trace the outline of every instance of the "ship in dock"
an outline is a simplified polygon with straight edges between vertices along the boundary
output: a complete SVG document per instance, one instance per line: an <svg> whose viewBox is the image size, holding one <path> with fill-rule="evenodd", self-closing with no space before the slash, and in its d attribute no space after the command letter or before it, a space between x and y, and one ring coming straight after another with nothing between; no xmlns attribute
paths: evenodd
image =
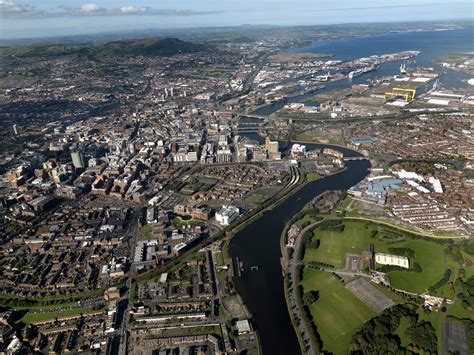
<svg viewBox="0 0 474 355"><path fill-rule="evenodd" d="M359 69L349 72L348 77L351 80L355 77L362 75L365 72L361 69Z"/></svg>

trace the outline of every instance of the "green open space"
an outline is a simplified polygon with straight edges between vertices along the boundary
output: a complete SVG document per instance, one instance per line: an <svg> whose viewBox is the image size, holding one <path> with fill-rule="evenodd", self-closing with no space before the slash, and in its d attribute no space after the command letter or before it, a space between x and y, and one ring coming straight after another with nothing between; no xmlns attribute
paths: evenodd
<svg viewBox="0 0 474 355"><path fill-rule="evenodd" d="M318 289L320 298L310 306L310 310L319 332L322 339L324 348L336 354L342 354L348 351L352 336L364 323L376 315L373 311L349 291L345 288L343 283L335 278L332 274L318 270L305 268L302 282L305 292Z"/></svg>
<svg viewBox="0 0 474 355"><path fill-rule="evenodd" d="M304 217L294 223L296 225L299 227L301 227L305 225L307 225L311 223L315 222L315 220L313 216L309 215L304 215Z"/></svg>
<svg viewBox="0 0 474 355"><path fill-rule="evenodd" d="M147 233L151 232L153 227L150 225L143 225L138 228L138 231L141 233Z"/></svg>
<svg viewBox="0 0 474 355"><path fill-rule="evenodd" d="M215 254L215 258L216 266L219 267L224 266L224 260L223 253L221 252L216 252Z"/></svg>
<svg viewBox="0 0 474 355"><path fill-rule="evenodd" d="M129 295L129 300L130 304L133 304L135 302L136 296L136 291L137 287L136 283L133 283L130 288Z"/></svg>
<svg viewBox="0 0 474 355"><path fill-rule="evenodd" d="M25 310L46 310L51 309L51 310L59 308L66 307L74 306L78 304L77 302L65 302L67 303L56 304L49 306L38 305L34 306L17 306L13 307L16 311Z"/></svg>
<svg viewBox="0 0 474 355"><path fill-rule="evenodd" d="M341 201L340 208L344 210L346 210L349 206L352 201L352 198L348 193L345 198Z"/></svg>
<svg viewBox="0 0 474 355"><path fill-rule="evenodd" d="M376 252L408 256L410 263L410 269L387 268L377 263L377 269L383 269L388 275L393 288L420 294L427 291L431 294L453 300L454 304L446 307L447 311L441 310L429 311L420 306L416 311L419 322L426 321L431 323L438 340L438 352L442 352L442 320L446 315L474 319L472 308L463 304L457 295L460 291L458 276L462 273L464 281L474 275L474 259L472 242L455 243L449 239L425 238L388 225L360 219L325 220L314 228L310 240L305 243L306 247L302 258L305 265L302 284L306 292L310 290L319 290L320 298L309 307L323 342L324 349L337 353L346 353L351 342L351 338L365 322L374 315L369 308L343 287L342 283L329 273L307 266L315 262L332 265L337 269L343 269L345 265L344 259L347 253L360 254L369 250L369 245L373 244ZM406 331L413 328L408 319L402 318L395 332L400 338L400 347L408 347L413 340ZM373 285L398 304L410 302L405 296L391 289L378 285ZM351 315L350 319L345 318L347 314ZM317 238L320 243L313 243Z"/></svg>
<svg viewBox="0 0 474 355"><path fill-rule="evenodd" d="M318 179L319 177L319 175L315 172L310 172L306 174L306 177L307 181L313 181Z"/></svg>
<svg viewBox="0 0 474 355"><path fill-rule="evenodd" d="M231 75L230 73L225 71L220 71L216 70L214 71L208 71L204 74L208 77L230 77Z"/></svg>
<svg viewBox="0 0 474 355"><path fill-rule="evenodd" d="M313 239L320 239L320 248L307 248L304 258L305 263L316 261L332 265L337 268L343 268L345 255L349 253L360 254L364 251L369 250L369 245L374 244L376 252L395 254L390 248L408 248L414 252L414 257L410 257L410 265L419 264L422 271L418 273L412 269L408 270L393 270L388 272L392 287L415 293L423 293L442 279L446 269L451 269L450 282L454 282L457 276L458 271L463 265L459 262L454 260L445 250L448 244L426 239L416 239L399 230L395 230L387 226L361 221L343 221L344 231L326 230L316 227L313 233ZM447 282L436 290L435 295L442 297L453 297L448 290ZM467 277L474 273L474 266L465 267ZM472 260L470 256L463 254L465 259Z"/></svg>
<svg viewBox="0 0 474 355"><path fill-rule="evenodd" d="M102 296L106 288L98 288L100 289L88 290L74 294L43 297L25 297L6 294L0 294L0 306L11 307L18 309L22 308L25 309L33 309L34 306L37 309L52 307L58 307L59 305L70 304L82 299L91 298ZM120 288L122 284L116 286Z"/></svg>
<svg viewBox="0 0 474 355"><path fill-rule="evenodd" d="M376 224L385 226L389 228L407 233L418 236L427 238L440 239L469 239L470 237L465 235L461 235L455 236L448 234L450 233L445 233L439 232L439 234L433 234L423 233L405 228L388 222L361 217L346 217L346 219L363 221Z"/></svg>
<svg viewBox="0 0 474 355"><path fill-rule="evenodd" d="M265 201L265 200L269 197L264 195L256 193L252 193L251 195L246 198L245 198L244 202L248 204L258 205Z"/></svg>
<svg viewBox="0 0 474 355"><path fill-rule="evenodd" d="M184 220L180 217L178 216L172 219L172 221L173 226L176 227L192 226L195 225L203 224L203 221L195 219L194 218L189 220Z"/></svg>
<svg viewBox="0 0 474 355"><path fill-rule="evenodd" d="M66 317L95 312L95 310L91 307L85 307L83 308L79 308L69 309L61 311L48 312L34 313L26 313L23 317L16 321L16 323L20 323L29 324L35 322L48 320L57 318Z"/></svg>

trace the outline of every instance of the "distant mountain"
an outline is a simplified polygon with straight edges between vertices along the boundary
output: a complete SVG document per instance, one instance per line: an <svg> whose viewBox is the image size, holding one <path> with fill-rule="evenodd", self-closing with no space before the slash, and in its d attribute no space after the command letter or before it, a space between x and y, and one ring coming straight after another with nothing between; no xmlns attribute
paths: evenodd
<svg viewBox="0 0 474 355"><path fill-rule="evenodd" d="M96 44L84 45L49 44L31 45L15 47L6 47L0 48L0 61L22 60L27 61L46 60L64 56L76 56L80 59L92 59L108 56L132 57L141 56L149 57L158 56L170 56L180 53L193 53L208 50L210 46L186 41L175 38L155 38L138 39L114 41Z"/></svg>
<svg viewBox="0 0 474 355"><path fill-rule="evenodd" d="M206 50L208 47L203 45L180 40L176 38L142 38L144 39L127 40L115 41L97 45L92 48L99 52L97 53L104 54L110 53L115 55L130 56L170 56L179 53L192 53Z"/></svg>

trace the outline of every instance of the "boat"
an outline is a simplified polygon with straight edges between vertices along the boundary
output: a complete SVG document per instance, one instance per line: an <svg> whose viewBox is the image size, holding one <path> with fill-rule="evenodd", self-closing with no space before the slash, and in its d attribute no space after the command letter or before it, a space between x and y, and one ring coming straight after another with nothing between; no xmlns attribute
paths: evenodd
<svg viewBox="0 0 474 355"><path fill-rule="evenodd" d="M357 69L357 70L349 72L349 76L348 74L349 79L351 79L355 77L359 76L363 74L363 70L361 69Z"/></svg>
<svg viewBox="0 0 474 355"><path fill-rule="evenodd" d="M378 65L376 64L372 64L372 65L365 67L364 66L363 73L366 73L374 71L378 69Z"/></svg>
<svg viewBox="0 0 474 355"><path fill-rule="evenodd" d="M404 63L400 65L400 73L402 74L406 74L407 72L406 68L406 64Z"/></svg>

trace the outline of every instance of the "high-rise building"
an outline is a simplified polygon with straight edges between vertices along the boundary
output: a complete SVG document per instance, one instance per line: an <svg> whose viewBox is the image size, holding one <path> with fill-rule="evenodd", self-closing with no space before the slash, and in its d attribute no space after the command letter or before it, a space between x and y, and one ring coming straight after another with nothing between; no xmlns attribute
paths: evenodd
<svg viewBox="0 0 474 355"><path fill-rule="evenodd" d="M85 161L83 153L80 151L75 151L71 153L71 156L73 165L76 169L85 168Z"/></svg>
<svg viewBox="0 0 474 355"><path fill-rule="evenodd" d="M278 153L278 141L272 141L267 137L266 136L265 143L265 149L267 150L268 154L274 154Z"/></svg>

